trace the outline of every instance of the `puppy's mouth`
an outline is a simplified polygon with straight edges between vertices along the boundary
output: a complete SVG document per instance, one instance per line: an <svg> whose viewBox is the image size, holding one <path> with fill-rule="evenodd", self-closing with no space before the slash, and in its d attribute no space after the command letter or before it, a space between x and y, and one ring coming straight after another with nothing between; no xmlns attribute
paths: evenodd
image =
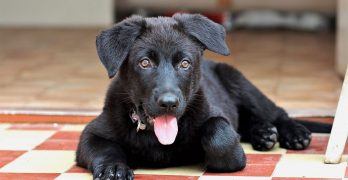
<svg viewBox="0 0 348 180"><path fill-rule="evenodd" d="M149 116L148 114L142 105L141 105L132 113L131 117L134 121L138 121L138 131L140 127L144 128L140 130L142 130L146 129L146 126L149 125L154 127L154 131L157 138L160 143L164 145L168 145L173 144L175 140L178 132L178 126L177 119L175 116L168 114L161 115L157 116Z"/></svg>

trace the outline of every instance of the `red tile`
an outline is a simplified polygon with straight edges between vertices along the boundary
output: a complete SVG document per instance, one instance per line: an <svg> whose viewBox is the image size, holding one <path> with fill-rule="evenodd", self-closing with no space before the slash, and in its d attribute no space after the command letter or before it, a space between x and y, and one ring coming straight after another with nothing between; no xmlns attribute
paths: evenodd
<svg viewBox="0 0 348 180"><path fill-rule="evenodd" d="M87 123L89 122L97 116L93 116L65 115L44 115L24 114L0 114L0 120L1 118L2 122L19 123L68 123Z"/></svg>
<svg viewBox="0 0 348 180"><path fill-rule="evenodd" d="M51 137L50 139L57 139L72 140L79 140L81 133L82 132L70 131L60 131L56 133L52 136Z"/></svg>
<svg viewBox="0 0 348 180"><path fill-rule="evenodd" d="M229 173L211 173L207 172L203 174L205 175L214 176L260 176L267 177L271 176L274 170L276 165L257 164L247 164L245 168L243 170L235 172Z"/></svg>
<svg viewBox="0 0 348 180"><path fill-rule="evenodd" d="M343 177L348 178L348 167L346 167L345 176Z"/></svg>
<svg viewBox="0 0 348 180"><path fill-rule="evenodd" d="M271 165L275 165L280 159L281 155L279 154L246 154L247 160L247 164L254 164Z"/></svg>
<svg viewBox="0 0 348 180"><path fill-rule="evenodd" d="M60 130L63 126L64 125L54 124L15 124L11 125L8 129L19 130Z"/></svg>
<svg viewBox="0 0 348 180"><path fill-rule="evenodd" d="M301 179L308 180L342 180L339 178L305 178L301 177L301 178L296 177L298 178L292 177L273 177L272 180L297 180Z"/></svg>
<svg viewBox="0 0 348 180"><path fill-rule="evenodd" d="M332 124L333 122L333 117L298 117L300 118L295 118L298 119L305 120L307 121L318 122Z"/></svg>
<svg viewBox="0 0 348 180"><path fill-rule="evenodd" d="M135 180L165 180L163 179L168 180L198 180L199 177L197 176L183 176L161 175L135 175Z"/></svg>
<svg viewBox="0 0 348 180"><path fill-rule="evenodd" d="M325 154L325 153L327 146L329 138L329 136L313 136L312 139L310 146L307 149L298 151L294 150L288 150L287 153L292 154ZM344 152L344 154L348 154L348 145L346 145Z"/></svg>
<svg viewBox="0 0 348 180"><path fill-rule="evenodd" d="M78 145L78 141L76 140L63 140L49 139L47 140L35 148L37 150L76 150Z"/></svg>
<svg viewBox="0 0 348 180"><path fill-rule="evenodd" d="M18 157L25 153L27 151L10 151L0 150L0 168L11 162L17 158Z"/></svg>
<svg viewBox="0 0 348 180"><path fill-rule="evenodd" d="M80 167L76 165L75 165L66 172L68 173L90 173L90 171L84 168Z"/></svg>
<svg viewBox="0 0 348 180"><path fill-rule="evenodd" d="M44 142L35 148L35 149L40 150L76 150L79 141L79 137L81 133L79 132L64 131L60 131L56 133Z"/></svg>
<svg viewBox="0 0 348 180"><path fill-rule="evenodd" d="M275 167L279 160L280 160L281 156L280 154L246 154L247 158L247 164L245 168L241 171L229 173L211 173L207 172L203 174L205 175L218 176L266 176L271 176Z"/></svg>
<svg viewBox="0 0 348 180"><path fill-rule="evenodd" d="M55 173L0 173L0 179L7 180L49 180L53 179L52 180L59 176L61 174Z"/></svg>

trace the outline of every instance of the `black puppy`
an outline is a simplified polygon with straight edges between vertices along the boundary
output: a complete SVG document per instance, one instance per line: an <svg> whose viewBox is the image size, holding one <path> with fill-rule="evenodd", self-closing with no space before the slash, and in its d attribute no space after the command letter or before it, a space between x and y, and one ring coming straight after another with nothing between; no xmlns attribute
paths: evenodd
<svg viewBox="0 0 348 180"><path fill-rule="evenodd" d="M133 173L129 166L140 166L165 167L200 162L204 162L208 171L218 172L237 171L243 169L246 164L245 155L240 143L240 138L251 143L254 149L263 151L272 149L278 140L281 147L298 150L306 148L309 144L311 139L311 133L303 126L291 119L284 110L278 107L266 97L237 70L227 65L202 59L203 51L207 49L223 55L229 55L229 50L225 42L225 32L223 27L200 15L176 14L172 17L145 18L138 16L133 16L102 32L97 38L97 48L100 59L108 71L110 79L116 75L113 80L107 94L103 111L97 118L88 124L82 134L77 152L77 162L79 166L85 167L91 170L95 179L133 179Z"/></svg>

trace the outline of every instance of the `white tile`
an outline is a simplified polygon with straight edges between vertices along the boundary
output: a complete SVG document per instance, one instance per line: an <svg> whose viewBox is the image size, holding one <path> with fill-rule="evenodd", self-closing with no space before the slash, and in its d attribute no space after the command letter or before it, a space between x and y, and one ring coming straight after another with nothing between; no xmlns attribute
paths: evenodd
<svg viewBox="0 0 348 180"><path fill-rule="evenodd" d="M55 131L33 131L25 130L27 131L15 130L3 130L5 131L0 131L0 150L30 150L34 148L43 142L55 133Z"/></svg>
<svg viewBox="0 0 348 180"><path fill-rule="evenodd" d="M281 148L279 147L279 143L276 144L274 148L269 151L258 151L253 149L251 144L249 143L241 143L242 146L245 153L248 154L284 154L286 153L286 149Z"/></svg>
<svg viewBox="0 0 348 180"><path fill-rule="evenodd" d="M5 123L1 123L0 126L0 131L3 130L4 130L11 126L11 124Z"/></svg>
<svg viewBox="0 0 348 180"><path fill-rule="evenodd" d="M64 125L62 129L60 130L63 131L81 131L85 128L86 124L81 125L67 124L69 125Z"/></svg>
<svg viewBox="0 0 348 180"><path fill-rule="evenodd" d="M285 154L278 163L273 173L272 177L297 177L320 178L343 178L344 176L347 165L347 157L344 156L342 162L338 164L325 164L323 160L324 160L324 155L302 154Z"/></svg>
<svg viewBox="0 0 348 180"><path fill-rule="evenodd" d="M17 159L6 165L0 169L0 172L24 173L62 173L72 167L75 163L75 151L55 151L37 150L33 150L35 151L30 151L17 158Z"/></svg>
<svg viewBox="0 0 348 180"><path fill-rule="evenodd" d="M168 168L152 169L137 169L133 172L136 174L140 174L165 175L173 175L192 176L201 176L204 172L204 171L201 166L197 165L193 166L188 166L172 167Z"/></svg>
<svg viewBox="0 0 348 180"><path fill-rule="evenodd" d="M254 177L232 176L202 176L198 179L201 180L271 180L271 177L258 177L254 176Z"/></svg>
<svg viewBox="0 0 348 180"><path fill-rule="evenodd" d="M62 174L55 179L56 180L92 180L93 178L93 176L89 173L64 173Z"/></svg>

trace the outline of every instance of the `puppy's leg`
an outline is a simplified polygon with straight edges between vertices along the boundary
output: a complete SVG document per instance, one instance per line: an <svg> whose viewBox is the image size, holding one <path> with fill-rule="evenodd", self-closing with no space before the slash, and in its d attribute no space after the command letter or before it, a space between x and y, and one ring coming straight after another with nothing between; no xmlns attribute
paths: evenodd
<svg viewBox="0 0 348 180"><path fill-rule="evenodd" d="M272 149L278 139L281 148L282 147L288 149L300 150L305 148L309 146L311 139L311 132L307 128L291 119L286 112L282 109L270 103L268 106L269 109L266 114L261 111L257 111L254 109L249 109L245 114L241 114L240 121L240 125L239 129L242 134L242 140L250 141L254 149L263 151Z"/></svg>
<svg viewBox="0 0 348 180"><path fill-rule="evenodd" d="M279 116L277 118L274 122L278 130L279 134L279 139L280 147L286 148L287 149L300 150L304 149L309 146L311 139L311 133L307 128L300 124L296 122L292 119L283 111L283 113Z"/></svg>
<svg viewBox="0 0 348 180"><path fill-rule="evenodd" d="M243 150L239 141L239 136L228 122L227 120L223 118L218 117L209 119L204 125L202 131L202 138L201 140L202 146L205 152L205 163L208 171L223 172L227 172L236 171L240 170L244 168L246 164L246 158Z"/></svg>
<svg viewBox="0 0 348 180"><path fill-rule="evenodd" d="M303 149L308 146L311 138L310 131L290 118L284 110L278 107L251 83L237 70L225 64L218 64L216 68L216 72L229 93L230 93L232 99L238 102L240 121L239 130L242 136L242 139L250 141L256 150L267 150L272 148L275 143L276 138L277 134L281 147L292 149ZM275 126L277 130L274 129Z"/></svg>
<svg viewBox="0 0 348 180"><path fill-rule="evenodd" d="M291 119L283 109L278 107L249 82L244 82L244 88L246 89L240 98L243 103L240 107L240 125L239 129L242 135L242 140L250 141L254 149L263 151L272 149L278 139L281 147L288 149L301 150L309 146L311 139L311 132L307 128Z"/></svg>
<svg viewBox="0 0 348 180"><path fill-rule="evenodd" d="M114 142L108 140L95 135L91 133L91 131L88 126L82 134L77 152L77 164L84 167L88 168L93 174L93 179L102 180L111 179L109 180L118 179L125 179L129 180L133 179L133 171L127 166L126 161L126 156L120 146Z"/></svg>
<svg viewBox="0 0 348 180"><path fill-rule="evenodd" d="M242 140L248 141L252 144L253 149L261 151L266 151L272 149L277 142L278 138L278 134L277 129L273 124L265 122L266 123L255 122L254 123L250 123L249 128L245 130L247 132L243 133L243 137Z"/></svg>

